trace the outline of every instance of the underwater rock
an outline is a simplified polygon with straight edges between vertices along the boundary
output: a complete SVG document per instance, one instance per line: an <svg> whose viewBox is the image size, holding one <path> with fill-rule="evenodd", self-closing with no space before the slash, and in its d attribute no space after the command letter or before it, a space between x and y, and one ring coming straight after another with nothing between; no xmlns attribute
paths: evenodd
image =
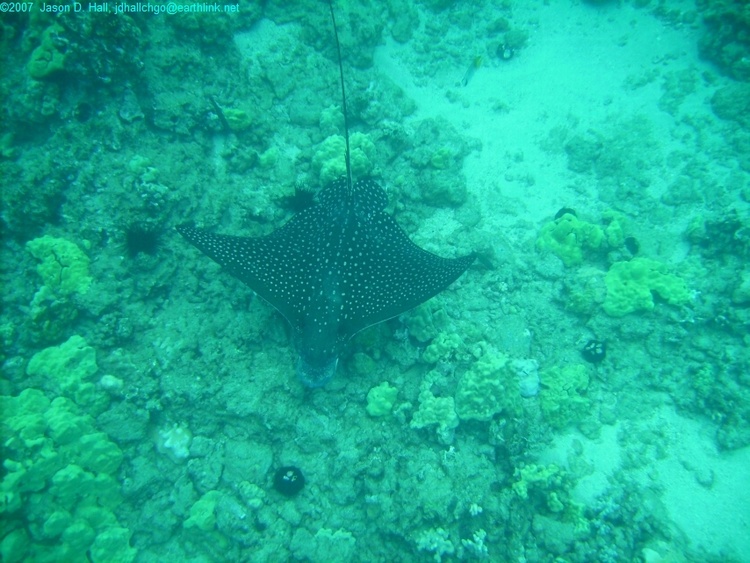
<svg viewBox="0 0 750 563"><path fill-rule="evenodd" d="M750 84L742 84L735 83L726 86L717 90L711 98L711 107L714 114L718 117L722 119L735 122L746 127L750 126Z"/></svg>
<svg viewBox="0 0 750 563"><path fill-rule="evenodd" d="M539 392L540 387L539 366L537 361L533 359L514 359L511 363L512 367L515 371L518 378L519 387L519 391L522 397L529 398L536 396Z"/></svg>
<svg viewBox="0 0 750 563"><path fill-rule="evenodd" d="M750 81L750 59L747 55L750 44L750 19L747 15L746 2L735 1L733 2L701 2L697 3L703 18L704 32L698 43L698 48L700 55L716 64L721 70L734 79L744 81Z"/></svg>
<svg viewBox="0 0 750 563"><path fill-rule="evenodd" d="M176 463L182 463L189 455L189 451L192 440L192 435L186 426L174 424L171 428L166 428L159 431L156 436L156 447L158 452L167 455L170 459Z"/></svg>
<svg viewBox="0 0 750 563"><path fill-rule="evenodd" d="M132 89L128 88L124 90L122 102L120 106L119 113L120 118L127 123L131 123L138 119L144 118L144 114L142 111L137 98Z"/></svg>

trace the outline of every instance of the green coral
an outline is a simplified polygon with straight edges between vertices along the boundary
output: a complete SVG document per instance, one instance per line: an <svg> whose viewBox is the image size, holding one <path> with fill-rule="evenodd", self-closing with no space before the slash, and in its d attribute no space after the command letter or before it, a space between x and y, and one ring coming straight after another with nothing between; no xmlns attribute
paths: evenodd
<svg viewBox="0 0 750 563"><path fill-rule="evenodd" d="M253 117L246 111L242 109L232 108L224 108L222 112L231 130L235 132L243 131L250 128L253 124Z"/></svg>
<svg viewBox="0 0 750 563"><path fill-rule="evenodd" d="M258 163L261 168L268 169L275 167L278 162L281 155L279 148L274 146L269 148L265 151L259 155Z"/></svg>
<svg viewBox="0 0 750 563"><path fill-rule="evenodd" d="M95 350L89 346L81 336L75 335L62 344L44 349L33 356L27 365L26 372L29 376L42 378L45 386L56 394L61 394L74 400L78 405L86 407L88 411L97 414L103 411L109 403L109 397L98 389L96 385L89 380L98 372Z"/></svg>
<svg viewBox="0 0 750 563"><path fill-rule="evenodd" d="M333 181L346 176L346 164L345 160L346 146L344 138L340 135L331 135L322 142L313 157L312 163L313 171L317 176L321 186L325 186ZM367 135L355 131L350 138L350 164L354 178L359 178L370 174L373 168L372 161L375 151L374 144Z"/></svg>
<svg viewBox="0 0 750 563"><path fill-rule="evenodd" d="M414 309L406 318L406 324L410 335L420 342L425 343L431 340L437 336L439 328L448 326L450 320L445 310L440 308L431 301L428 302Z"/></svg>
<svg viewBox="0 0 750 563"><path fill-rule="evenodd" d="M459 422L453 397L436 397L431 390L432 384L435 378L432 373L427 375L420 388L419 401L419 409L414 414L410 426L414 428L424 428L430 426L436 426L438 437L445 443L452 441L453 433Z"/></svg>
<svg viewBox="0 0 750 563"><path fill-rule="evenodd" d="M111 526L97 535L91 547L91 559L95 562L125 562L133 560L136 550L129 546L131 531L122 527Z"/></svg>
<svg viewBox="0 0 750 563"><path fill-rule="evenodd" d="M430 163L435 169L444 170L449 168L453 165L454 157L453 151L448 147L441 147L434 152L430 158Z"/></svg>
<svg viewBox="0 0 750 563"><path fill-rule="evenodd" d="M184 521L183 526L185 529L194 528L207 532L214 530L216 523L215 508L217 503L221 496L220 492L213 490L207 492L197 501L193 505L190 510L190 517Z"/></svg>
<svg viewBox="0 0 750 563"><path fill-rule="evenodd" d="M58 24L52 24L41 33L41 44L34 49L28 62L27 69L31 77L38 80L45 78L53 74L64 70L65 58L65 53L59 50L54 38L65 30Z"/></svg>
<svg viewBox="0 0 750 563"><path fill-rule="evenodd" d="M30 241L25 245L28 252L41 262L37 265L37 271L42 278L46 287L54 294L60 296L67 296L75 293L84 294L88 292L92 279L89 274L90 261L87 255L75 244L67 240L46 235Z"/></svg>
<svg viewBox="0 0 750 563"><path fill-rule="evenodd" d="M546 490L560 488L562 485L562 474L559 467L553 464L545 466L543 465L530 464L515 470L515 476L517 479L512 486L513 490L520 498L525 500L529 498L529 490L534 488Z"/></svg>
<svg viewBox="0 0 750 563"><path fill-rule="evenodd" d="M491 419L495 414L505 410L512 412L516 410L519 398L517 377L512 370L507 356L489 347L482 357L478 359L462 377L458 385L456 396L456 407L458 416L463 420L475 420L486 421Z"/></svg>
<svg viewBox="0 0 750 563"><path fill-rule="evenodd" d="M331 105L321 111L319 122L320 131L325 135L332 135L337 134L343 131L344 122L341 107L337 105Z"/></svg>
<svg viewBox="0 0 750 563"><path fill-rule="evenodd" d="M551 251L560 258L566 267L574 266L583 262L585 256L599 250L606 241L604 230L599 226L579 220L576 216L570 213L566 213L543 227L537 241L537 249L544 251Z"/></svg>
<svg viewBox="0 0 750 563"><path fill-rule="evenodd" d="M591 411L591 402L585 394L589 384L589 376L586 366L579 364L556 366L543 371L541 375L542 390L540 394L540 402L543 415L549 424L556 428L562 428L580 421Z"/></svg>
<svg viewBox="0 0 750 563"><path fill-rule="evenodd" d="M535 504L541 513L548 512L559 520L569 521L575 524L576 533L585 533L588 528L588 523L584 517L583 506L573 501L569 495L573 485L568 474L555 464L543 465L530 464L516 469L514 476L517 480L513 483L512 488L516 495L525 502L530 502Z"/></svg>
<svg viewBox="0 0 750 563"><path fill-rule="evenodd" d="M440 332L437 336L424 351L422 358L425 362L433 364L441 360L449 359L462 345L462 340L458 335L452 332Z"/></svg>
<svg viewBox="0 0 750 563"><path fill-rule="evenodd" d="M379 385L369 390L367 397L367 405L366 409L369 415L375 417L379 417L384 416L390 413L395 403L396 396L398 395L398 388L391 386L388 382L384 382Z"/></svg>
<svg viewBox="0 0 750 563"><path fill-rule="evenodd" d="M625 217L620 213L610 210L608 210L602 213L602 220L606 225L604 228L605 243L609 249L614 249L622 247L625 242Z"/></svg>
<svg viewBox="0 0 750 563"><path fill-rule="evenodd" d="M647 258L635 258L626 262L617 262L612 265L605 278L607 293L603 305L604 311L611 316L618 317L637 311L648 311L654 308L654 292L668 303L674 305L681 305L690 302L690 293L684 280L676 275L668 273L665 265Z"/></svg>
<svg viewBox="0 0 750 563"><path fill-rule="evenodd" d="M122 461L122 452L106 435L96 430L93 418L87 414L82 414L77 405L65 397L58 397L51 402L41 390L30 388L15 396L0 396L0 409L3 413L0 437L4 445L5 471L0 488L4 502L0 504L0 511L7 525L2 545L2 561L118 561L129 562L135 558L137 551L129 546L130 531L120 526L113 511L121 503L120 489L115 474Z"/></svg>
<svg viewBox="0 0 750 563"><path fill-rule="evenodd" d="M135 182L140 185L157 183L160 173L159 169L151 165L150 159L141 155L135 154L128 163L128 170L136 177Z"/></svg>

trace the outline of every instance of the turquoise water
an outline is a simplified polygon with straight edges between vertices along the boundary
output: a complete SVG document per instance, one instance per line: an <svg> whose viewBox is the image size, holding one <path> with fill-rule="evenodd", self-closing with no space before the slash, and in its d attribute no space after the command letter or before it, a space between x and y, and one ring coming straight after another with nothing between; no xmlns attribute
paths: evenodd
<svg viewBox="0 0 750 563"><path fill-rule="evenodd" d="M308 389L297 380L294 332L274 308L180 237L175 227L188 222L222 235L265 237L309 206L315 193L345 172L341 95L334 37L325 2L220 4L220 12L154 13L162 3L124 14L120 4L103 4L3 14L0 155L3 308L0 314L2 450L2 561L750 561L750 399L750 229L750 56L748 11L741 2L392 2L335 5L343 56L354 181L373 176L388 196L387 212L416 245L441 257L478 256L463 276L426 303L356 334L341 352L334 377L322 388Z"/></svg>

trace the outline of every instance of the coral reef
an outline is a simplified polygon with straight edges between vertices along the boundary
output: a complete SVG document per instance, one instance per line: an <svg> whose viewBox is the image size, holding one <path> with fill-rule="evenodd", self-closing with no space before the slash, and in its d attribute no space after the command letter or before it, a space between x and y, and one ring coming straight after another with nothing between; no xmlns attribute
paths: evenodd
<svg viewBox="0 0 750 563"><path fill-rule="evenodd" d="M50 390L56 395L63 395L75 401L79 406L84 407L93 414L98 414L109 405L109 396L100 390L92 379L99 369L96 360L96 351L80 336L74 335L58 346L49 347L35 354L29 361L26 367L26 374L46 389Z"/></svg>
<svg viewBox="0 0 750 563"><path fill-rule="evenodd" d="M221 492L214 490L207 492L197 501L190 507L190 516L184 521L183 526L185 529L196 528L204 532L209 532L215 529L216 523L215 509L218 501L221 497Z"/></svg>
<svg viewBox="0 0 750 563"><path fill-rule="evenodd" d="M425 349L422 358L426 363L434 364L441 360L450 360L461 347L462 343L460 336L452 332L440 332L430 343Z"/></svg>
<svg viewBox="0 0 750 563"><path fill-rule="evenodd" d="M379 385L374 387L368 392L366 409L369 415L373 417L383 417L391 412L398 394L398 388L391 386L388 382L384 382Z"/></svg>
<svg viewBox="0 0 750 563"><path fill-rule="evenodd" d="M592 259L614 249L622 247L624 243L623 224L623 219L621 215L610 211L603 214L603 225L601 226L580 220L573 212L565 212L553 221L543 226L536 243L537 248L542 251L550 251L560 258L565 266L569 267L581 264L586 259Z"/></svg>
<svg viewBox="0 0 750 563"><path fill-rule="evenodd" d="M292 552L297 558L317 562L329 561L333 563L342 563L351 561L356 552L357 541L350 531L343 529L334 530L326 528L319 529L314 535L303 528L294 533L290 547Z"/></svg>
<svg viewBox="0 0 750 563"><path fill-rule="evenodd" d="M627 262L618 262L612 265L606 275L605 280L607 292L603 305L604 311L611 316L618 317L637 311L651 311L654 307L654 292L671 305L684 305L689 303L691 295L684 280L676 275L668 273L667 268L664 264L645 258L636 258Z"/></svg>
<svg viewBox="0 0 750 563"><path fill-rule="evenodd" d="M444 443L449 443L453 440L454 430L458 425L459 421L456 411L454 397L436 397L431 390L431 382L433 378L428 374L420 387L419 400L419 408L414 414L410 424L411 428L424 428L430 426L435 426L439 439Z"/></svg>
<svg viewBox="0 0 750 563"><path fill-rule="evenodd" d="M1 511L7 517L2 545L3 561L40 560L86 560L87 556L94 562L135 560L136 551L129 546L130 532L120 525L113 510L122 502L115 474L122 461L122 451L104 434L96 431L93 419L67 398L59 397L51 401L40 390L28 388L16 396L0 396L0 408L4 414L1 428L6 470L0 486L4 500Z"/></svg>
<svg viewBox="0 0 750 563"><path fill-rule="evenodd" d="M48 292L55 296L64 297L74 293L85 294L93 281L89 274L90 259L77 245L67 240L46 235L30 241L26 245L26 250L40 262L37 267L37 271L44 281L44 285L41 291Z"/></svg>
<svg viewBox="0 0 750 563"><path fill-rule="evenodd" d="M569 267L583 263L584 253L590 254L599 250L604 240L604 232L600 227L580 220L575 216L569 213L565 213L559 218L543 227L537 240L537 248L544 251L551 251L561 259L565 265Z"/></svg>
<svg viewBox="0 0 750 563"><path fill-rule="evenodd" d="M459 382L455 396L456 410L460 419L486 421L491 419L495 414L502 412L508 418L518 413L520 398L518 378L510 363L509 358L491 347L486 346L484 353L464 374Z"/></svg>
<svg viewBox="0 0 750 563"><path fill-rule="evenodd" d="M455 552L455 547L449 536L448 532L442 528L436 528L423 531L416 539L417 548L421 551L426 551L434 554L433 559L439 563L445 555L451 555Z"/></svg>
<svg viewBox="0 0 750 563"><path fill-rule="evenodd" d="M190 453L190 446L192 442L192 434L188 428L184 425L173 424L171 427L164 428L158 431L156 435L156 450L167 456L176 463L180 463L186 460Z"/></svg>
<svg viewBox="0 0 750 563"><path fill-rule="evenodd" d="M698 0L696 4L704 22L704 30L698 44L700 54L713 62L723 71L733 78L743 81L750 81L750 16L745 3L741 0Z"/></svg>
<svg viewBox="0 0 750 563"><path fill-rule="evenodd" d="M750 443L750 317L747 20L743 2L698 0L696 5L658 1L544 3L387 0L383 3L336 3L356 178L373 174L389 194L389 212L416 243L442 257L477 252L476 266L460 288L352 338L338 368L347 376L313 393L294 386L292 355L283 321L256 295L220 280L216 268L199 262L173 235L173 226L184 222L238 236L265 236L310 202L318 185L343 176L343 124L336 53L326 4L246 1L235 14L120 15L87 13L10 14L1 25L3 131L0 135L0 222L3 300L0 316L0 431L2 443L0 559L4 561L244 561L351 561L592 561L723 560L731 550L705 518L713 542L699 545L694 530L677 530L668 512L674 473L656 467L670 460L705 496L719 500L725 482L718 468ZM538 85L565 80L591 57L604 61L601 83L573 98L540 91ZM304 470L305 487L290 497L275 488L276 476ZM680 453L695 439L719 452L706 467ZM687 414L700 432L671 443L668 422ZM557 39L559 72L528 74ZM690 47L700 35L699 52L721 72L701 64ZM467 87L457 86L469 65L477 71Z"/></svg>
<svg viewBox="0 0 750 563"><path fill-rule="evenodd" d="M28 71L30 76L35 79L42 79L47 77L64 69L65 61L64 43L57 38L65 30L58 24L52 24L41 33L40 40L40 45L35 48L31 55L28 65Z"/></svg>
<svg viewBox="0 0 750 563"><path fill-rule="evenodd" d="M345 151L345 141L342 135L332 135L325 139L317 149L312 160L313 173L319 182L320 186L326 186L331 182L346 175L346 168L344 155ZM370 174L372 170L372 161L374 154L374 145L367 135L356 132L350 136L350 159L353 179L358 179Z"/></svg>
<svg viewBox="0 0 750 563"><path fill-rule="evenodd" d="M734 121L745 127L750 127L750 84L738 83L740 84L730 84L718 89L711 98L711 107L715 115L720 118L725 120Z"/></svg>

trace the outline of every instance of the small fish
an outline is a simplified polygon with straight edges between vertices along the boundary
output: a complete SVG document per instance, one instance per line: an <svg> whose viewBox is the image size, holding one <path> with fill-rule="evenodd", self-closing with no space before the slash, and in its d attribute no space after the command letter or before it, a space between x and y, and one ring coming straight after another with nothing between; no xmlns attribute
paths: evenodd
<svg viewBox="0 0 750 563"><path fill-rule="evenodd" d="M482 56L476 56L466 71L460 83L461 86L463 87L467 86L477 69L481 66L482 60Z"/></svg>

